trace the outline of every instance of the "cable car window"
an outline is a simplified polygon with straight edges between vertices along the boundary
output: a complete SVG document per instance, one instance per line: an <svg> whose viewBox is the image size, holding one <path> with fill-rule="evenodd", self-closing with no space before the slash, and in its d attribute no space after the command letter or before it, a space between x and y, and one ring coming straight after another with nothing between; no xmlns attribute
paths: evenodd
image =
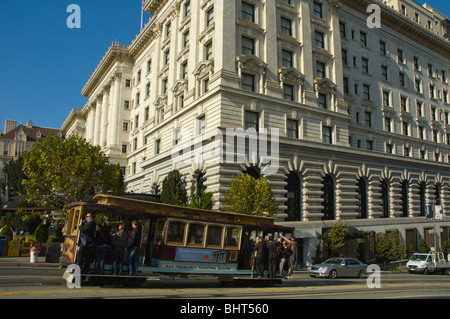
<svg viewBox="0 0 450 319"><path fill-rule="evenodd" d="M194 223L190 223L189 225L187 246L203 246L205 229L205 225L201 224Z"/></svg>
<svg viewBox="0 0 450 319"><path fill-rule="evenodd" d="M227 227L226 229L225 242L225 247L228 248L236 248L236 250L239 246L240 238L241 228L235 227Z"/></svg>
<svg viewBox="0 0 450 319"><path fill-rule="evenodd" d="M79 209L75 209L74 220L73 218L71 233L73 235L77 234L76 233L77 227L79 223L79 219L81 214L81 209L77 208Z"/></svg>
<svg viewBox="0 0 450 319"><path fill-rule="evenodd" d="M167 240L167 244L184 245L184 237L185 233L186 223L181 221L169 221L168 228Z"/></svg>
<svg viewBox="0 0 450 319"><path fill-rule="evenodd" d="M208 247L212 246L219 247L221 246L223 227L220 226L210 225L208 226L207 235L207 240L206 244Z"/></svg>
<svg viewBox="0 0 450 319"><path fill-rule="evenodd" d="M155 238L154 240L155 244L159 245L162 244L163 240L164 229L165 223L165 219L158 219L157 221L155 233Z"/></svg>
<svg viewBox="0 0 450 319"><path fill-rule="evenodd" d="M74 210L72 208L68 213L66 218L65 223L63 230L63 234L66 235L70 234L69 232L72 228L72 223Z"/></svg>

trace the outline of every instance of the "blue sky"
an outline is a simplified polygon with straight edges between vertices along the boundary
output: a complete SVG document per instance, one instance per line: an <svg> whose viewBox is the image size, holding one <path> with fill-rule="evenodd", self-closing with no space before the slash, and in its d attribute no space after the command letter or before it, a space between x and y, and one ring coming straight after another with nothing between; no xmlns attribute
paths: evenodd
<svg viewBox="0 0 450 319"><path fill-rule="evenodd" d="M88 100L81 95L81 90L113 41L118 40L124 45L129 45L140 31L141 11L141 0L0 0L0 129L4 132L4 120L11 119L25 123L30 120L37 126L60 128L73 107L82 108ZM65 12L70 4L78 4L81 10L81 29L68 29L66 22L71 13ZM419 0L420 5L426 2L448 16L450 16L450 0ZM144 24L150 17L149 13L144 13Z"/></svg>

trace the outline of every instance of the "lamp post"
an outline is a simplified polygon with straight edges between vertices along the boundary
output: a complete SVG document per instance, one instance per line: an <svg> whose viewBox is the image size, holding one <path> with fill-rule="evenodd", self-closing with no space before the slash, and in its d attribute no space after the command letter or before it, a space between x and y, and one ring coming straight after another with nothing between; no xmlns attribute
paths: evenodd
<svg viewBox="0 0 450 319"><path fill-rule="evenodd" d="M434 248L436 254L437 252L437 242L436 238L437 234L436 227L436 203L441 199L438 197L433 200L433 208L431 208L432 210L433 219L434 231L434 237L433 235L434 241Z"/></svg>

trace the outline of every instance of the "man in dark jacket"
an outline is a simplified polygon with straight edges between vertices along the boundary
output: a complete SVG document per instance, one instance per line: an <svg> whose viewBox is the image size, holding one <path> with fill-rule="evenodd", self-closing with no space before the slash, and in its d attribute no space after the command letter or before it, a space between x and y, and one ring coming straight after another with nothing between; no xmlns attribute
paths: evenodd
<svg viewBox="0 0 450 319"><path fill-rule="evenodd" d="M137 273L138 263L139 252L141 240L141 227L139 226L137 221L133 221L132 223L132 227L133 229L130 238L129 242L128 249L127 263L129 268L130 276L136 276Z"/></svg>
<svg viewBox="0 0 450 319"><path fill-rule="evenodd" d="M78 254L77 261L78 264L82 273L89 273L90 264L93 259L93 249L95 244L95 240L94 236L96 227L96 224L91 213L87 213L86 219L82 221L81 225L79 227L80 237Z"/></svg>
<svg viewBox="0 0 450 319"><path fill-rule="evenodd" d="M269 235L269 241L267 245L269 256L268 255L269 263L268 267L269 269L269 279L270 277L272 279L276 277L276 271L278 262L278 247L280 243L278 240L273 240L273 235Z"/></svg>
<svg viewBox="0 0 450 319"><path fill-rule="evenodd" d="M255 265L258 276L258 278L262 278L264 275L264 270L265 260L267 257L267 247L262 237L258 236L258 241L255 246L253 250L257 252L256 253Z"/></svg>

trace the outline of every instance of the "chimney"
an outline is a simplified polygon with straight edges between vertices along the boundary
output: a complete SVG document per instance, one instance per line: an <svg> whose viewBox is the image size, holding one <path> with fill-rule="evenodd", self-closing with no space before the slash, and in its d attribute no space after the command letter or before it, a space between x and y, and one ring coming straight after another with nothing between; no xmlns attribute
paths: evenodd
<svg viewBox="0 0 450 319"><path fill-rule="evenodd" d="M3 134L6 134L11 131L16 127L16 124L17 122L13 120L5 120L5 133Z"/></svg>

